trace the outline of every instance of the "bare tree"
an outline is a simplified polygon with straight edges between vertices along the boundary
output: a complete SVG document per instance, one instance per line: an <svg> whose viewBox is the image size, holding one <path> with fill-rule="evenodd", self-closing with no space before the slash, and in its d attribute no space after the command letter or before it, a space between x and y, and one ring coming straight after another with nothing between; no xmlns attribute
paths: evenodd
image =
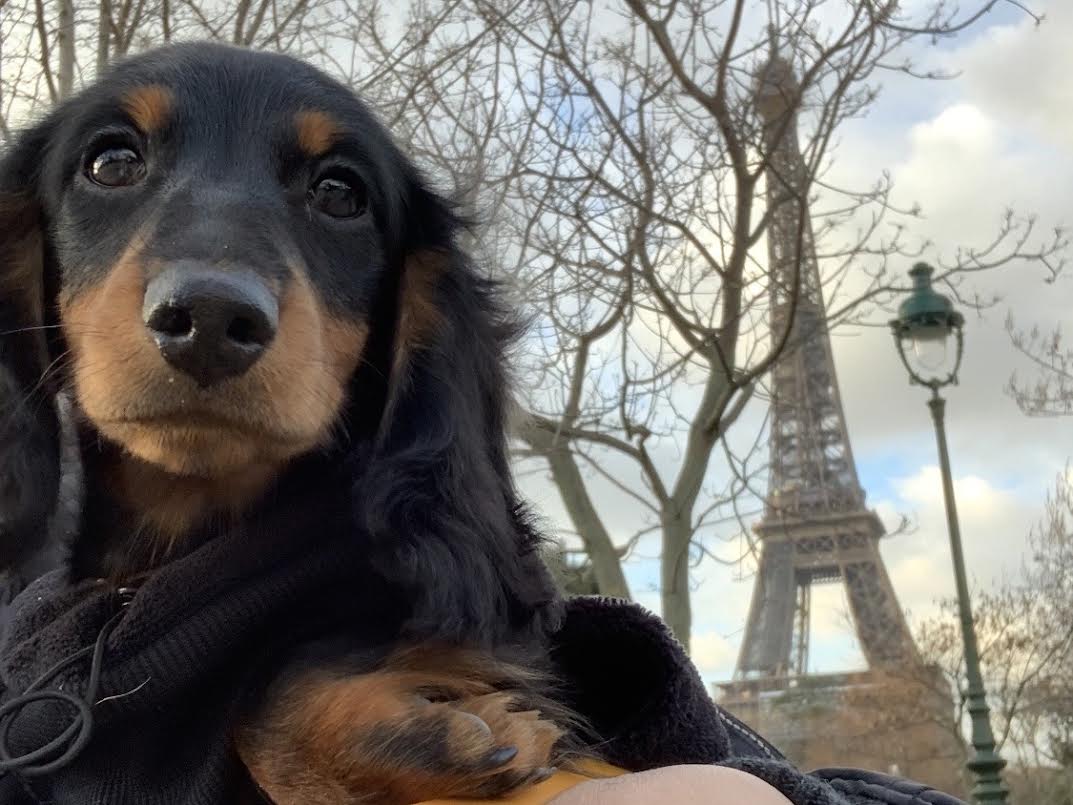
<svg viewBox="0 0 1073 805"><path fill-rule="evenodd" d="M1006 328L1015 347L1037 367L1036 379L1026 382L1021 381L1015 372L1007 385L1007 391L1014 399L1023 412L1032 416L1064 416L1073 415L1073 347L1068 343L1060 324L1049 331L1041 330L1037 324L1026 330L1019 329L1011 316L1007 316Z"/></svg>
<svg viewBox="0 0 1073 805"><path fill-rule="evenodd" d="M753 483L764 470L762 457L733 454L724 438L752 399L765 397L765 375L791 344L788 333L771 329L772 298L794 303L804 291L809 243L816 242L829 325L863 322L900 287L889 273L929 245L912 242L907 229L917 211L896 209L885 173L865 188L836 187L827 179L835 132L874 103L881 74L891 71L914 74L915 68L900 55L915 38L952 35L975 22L994 2L962 17L939 3L921 17L907 18L893 3L804 1L760 4L734 0L658 4L638 0L513 3L502 0L467 0L467 6L489 24L521 82L513 91L514 114L535 130L503 197L500 228L511 231L506 256L537 310L536 358L524 364L529 417L520 432L525 455L545 462L602 593L629 595L621 563L645 534L660 537L662 615L687 644L691 626L690 567L701 555L713 555L708 538L725 523L738 523L741 502L763 496ZM1065 246L1061 234L1035 242L1034 221L1007 215L984 247L958 249L940 276L957 295L968 275L1021 259L1046 259ZM786 85L782 122L766 125L757 107L757 80L776 60L795 75ZM768 269L767 235L775 217L788 215L799 227L790 270L774 281ZM780 173L773 156L801 124L802 172ZM608 500L643 512L634 534L611 534Z"/></svg>
<svg viewBox="0 0 1073 805"><path fill-rule="evenodd" d="M81 82L101 72L111 60L174 39L211 39L249 47L284 51L313 61L325 62L332 32L347 25L347 17L355 10L347 3L333 0L251 0L235 3L224 0L100 0L80 3L75 0L5 0L0 6L0 39L4 42L0 67L0 136L7 137L10 121L29 118L42 108L65 98Z"/></svg>

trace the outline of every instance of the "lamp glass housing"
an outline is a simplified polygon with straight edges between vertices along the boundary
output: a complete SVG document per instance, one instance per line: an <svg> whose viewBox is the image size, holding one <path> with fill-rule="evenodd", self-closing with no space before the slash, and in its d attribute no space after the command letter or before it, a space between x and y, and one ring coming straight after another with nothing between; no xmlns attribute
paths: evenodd
<svg viewBox="0 0 1073 805"><path fill-rule="evenodd" d="M909 336L912 346L912 356L917 369L922 374L945 374L951 369L949 344L950 328L943 326L920 326L910 331Z"/></svg>
<svg viewBox="0 0 1073 805"><path fill-rule="evenodd" d="M920 262L909 272L913 282L913 289L898 308L898 317L890 322L899 353L913 381L935 388L950 383L956 383L962 355L964 317L956 311L948 298L936 292L931 283L932 267ZM949 348L952 334L955 338L955 349Z"/></svg>

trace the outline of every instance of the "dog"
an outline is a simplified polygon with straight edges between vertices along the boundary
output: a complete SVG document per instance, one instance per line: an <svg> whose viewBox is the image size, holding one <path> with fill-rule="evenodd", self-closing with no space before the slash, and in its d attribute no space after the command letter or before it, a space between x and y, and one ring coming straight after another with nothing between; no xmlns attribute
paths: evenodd
<svg viewBox="0 0 1073 805"><path fill-rule="evenodd" d="M352 91L307 64L280 55L197 42L170 46L129 58L16 138L0 166L0 561L23 568L42 547L59 480L56 394L70 397L85 480L85 504L65 562L72 580L101 579L118 589L135 586L174 559L280 510L318 517L303 489L346 501L354 529L366 535L370 567L405 603L395 640L363 664L365 646L302 649L275 670L256 707L235 726L232 740L260 795L276 803L415 802L440 796L497 796L552 772L570 719L549 696L543 637L555 623L560 602L509 471L506 435L509 401L503 357L517 331L491 284L456 243L465 224L413 166Z"/></svg>

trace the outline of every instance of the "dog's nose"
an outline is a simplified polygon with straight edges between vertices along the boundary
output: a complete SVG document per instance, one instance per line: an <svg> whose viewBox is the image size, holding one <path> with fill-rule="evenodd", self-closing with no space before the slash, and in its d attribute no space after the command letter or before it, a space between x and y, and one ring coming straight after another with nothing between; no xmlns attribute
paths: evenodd
<svg viewBox="0 0 1073 805"><path fill-rule="evenodd" d="M275 336L278 326L278 302L268 287L253 273L240 270L220 270L181 264L170 266L151 280L146 288L143 305L143 320L165 360L204 387L244 373L259 359Z"/></svg>

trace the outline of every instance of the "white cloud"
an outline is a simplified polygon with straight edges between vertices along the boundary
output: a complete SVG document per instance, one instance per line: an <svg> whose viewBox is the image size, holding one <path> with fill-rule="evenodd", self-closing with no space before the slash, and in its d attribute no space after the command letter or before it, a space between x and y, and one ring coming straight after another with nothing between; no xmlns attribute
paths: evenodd
<svg viewBox="0 0 1073 805"><path fill-rule="evenodd" d="M895 480L898 500L882 502L880 509L886 513L897 509L910 514L916 526L910 533L895 536L884 542L884 553L892 580L903 606L910 612L911 620L918 621L935 613L938 600L954 596L954 578L940 474L936 466L925 466L913 475ZM1039 500L1027 500L987 479L972 475L954 478L955 498L970 586L987 588L1015 574L1019 568L1029 528L1040 512Z"/></svg>
<svg viewBox="0 0 1073 805"><path fill-rule="evenodd" d="M1068 41L1073 28L1073 6L1061 0L1041 4L1046 14L1046 23L1037 27L1030 18L1023 17L1016 24L996 26L967 46L949 55L949 63L964 70L966 94L995 110L1009 125L1029 130L1066 149L1073 144L1073 54Z"/></svg>
<svg viewBox="0 0 1073 805"><path fill-rule="evenodd" d="M961 160L990 156L998 145L997 126L979 107L968 103L958 103L945 109L934 119L917 124L910 129L909 138L915 151L929 153L932 157Z"/></svg>
<svg viewBox="0 0 1073 805"><path fill-rule="evenodd" d="M959 508L977 514L986 511L991 513L1003 510L1010 502L1007 495L1001 490L997 489L986 479L972 475L954 479L953 483L955 496ZM901 500L914 504L935 507L944 505L944 500L940 467L932 465L923 467L913 476L900 479L896 482Z"/></svg>

